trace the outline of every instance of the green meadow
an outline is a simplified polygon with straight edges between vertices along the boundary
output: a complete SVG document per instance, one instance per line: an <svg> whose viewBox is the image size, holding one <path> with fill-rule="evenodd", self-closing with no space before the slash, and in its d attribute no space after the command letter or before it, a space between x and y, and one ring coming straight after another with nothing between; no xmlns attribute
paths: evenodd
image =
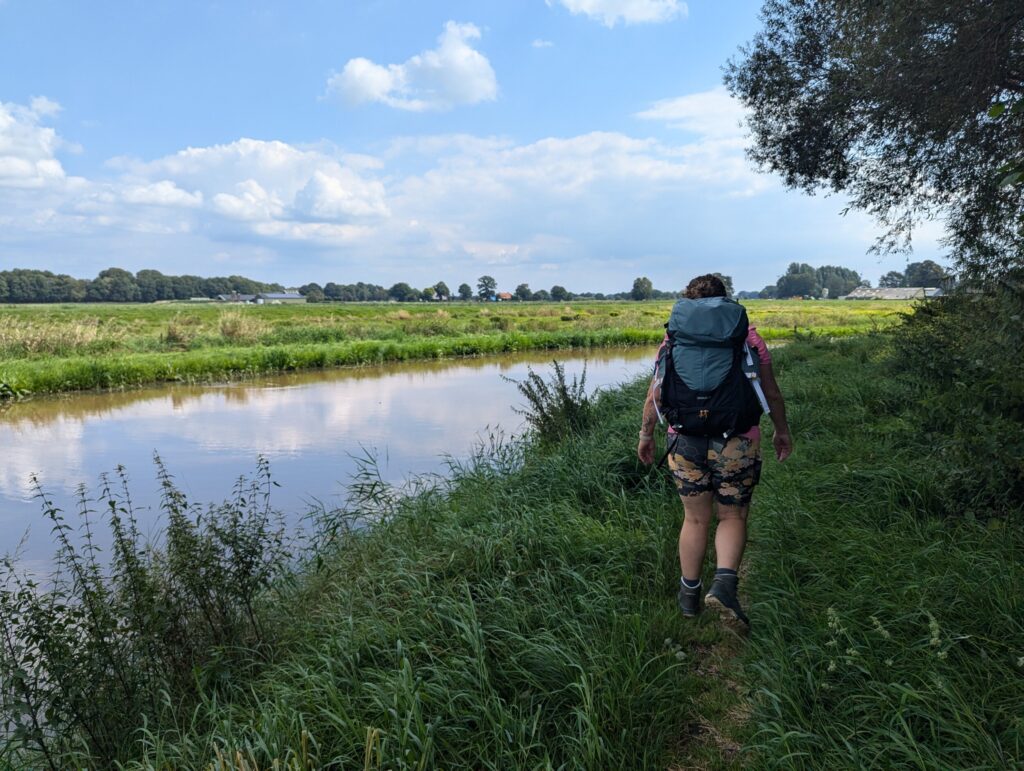
<svg viewBox="0 0 1024 771"><path fill-rule="evenodd" d="M505 352L654 344L660 340L671 302L528 303L312 304L305 305L253 306L184 303L0 306L0 397L82 390L124 388L162 382L196 382L231 379L269 372L433 358L498 354ZM752 321L767 340L788 340L808 334L839 338L879 330L895 324L912 304L897 302L760 301L746 301Z"/></svg>

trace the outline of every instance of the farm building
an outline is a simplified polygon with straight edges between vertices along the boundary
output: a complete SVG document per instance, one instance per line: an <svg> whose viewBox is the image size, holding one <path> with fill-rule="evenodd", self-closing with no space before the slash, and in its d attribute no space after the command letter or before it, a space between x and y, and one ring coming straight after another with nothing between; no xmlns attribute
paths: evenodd
<svg viewBox="0 0 1024 771"><path fill-rule="evenodd" d="M499 292L497 295L497 301L510 301L513 299L513 295L508 292Z"/></svg>
<svg viewBox="0 0 1024 771"><path fill-rule="evenodd" d="M926 299L942 296L942 289L934 287L915 287L881 288L858 287L848 294L838 299L853 300L901 300Z"/></svg>
<svg viewBox="0 0 1024 771"><path fill-rule="evenodd" d="M256 299L256 295L249 294L230 293L232 294L221 294L217 295L216 300L220 302L245 303L251 303Z"/></svg>
<svg viewBox="0 0 1024 771"><path fill-rule="evenodd" d="M269 292L256 294L252 302L259 304L294 304L307 302L306 297L296 292Z"/></svg>

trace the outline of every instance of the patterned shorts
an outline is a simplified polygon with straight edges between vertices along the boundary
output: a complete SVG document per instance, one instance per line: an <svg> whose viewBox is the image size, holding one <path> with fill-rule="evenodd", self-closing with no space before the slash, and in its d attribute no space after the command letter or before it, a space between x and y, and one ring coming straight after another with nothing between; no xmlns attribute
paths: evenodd
<svg viewBox="0 0 1024 771"><path fill-rule="evenodd" d="M668 457L669 465L680 496L689 497L713 491L718 502L727 505L743 506L750 502L754 488L759 481L761 468L760 441L740 436L734 436L728 440L678 435L670 435L668 440L671 451Z"/></svg>

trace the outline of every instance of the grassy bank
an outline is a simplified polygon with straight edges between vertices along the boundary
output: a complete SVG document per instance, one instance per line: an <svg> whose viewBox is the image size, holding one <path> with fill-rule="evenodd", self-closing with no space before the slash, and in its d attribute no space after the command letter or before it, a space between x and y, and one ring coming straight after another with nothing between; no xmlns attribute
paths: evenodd
<svg viewBox="0 0 1024 771"><path fill-rule="evenodd" d="M959 441L948 429L939 394L901 375L887 340L870 338L833 345L803 344L789 348L777 357L797 436L797 452L789 463L770 468L757 505L750 582L758 628L744 659L748 683L756 698L747 742L754 768L1012 768L1024 765L1024 539L1020 499L999 495L986 501L984 470L993 476L1015 464L1007 441L1015 441L1016 432L988 434L986 455L974 458L976 468L949 465L942 448ZM974 410L974 425L981 425L981 410ZM936 338L927 343L934 355Z"/></svg>
<svg viewBox="0 0 1024 771"><path fill-rule="evenodd" d="M514 351L652 344L659 340L671 303L590 302L561 305L538 303L473 303L419 304L348 304L251 307L177 304L56 306L7 306L0 308L0 397L102 388L126 388L148 383L223 380L265 372ZM892 325L908 304L879 302L860 303L752 301L748 303L752 320L768 340L790 339L806 331L838 338Z"/></svg>
<svg viewBox="0 0 1024 771"><path fill-rule="evenodd" d="M136 616L162 626L166 611L118 610L128 623L96 644L61 653L53 666L61 675L93 672L87 686L72 693L106 693L104 704L82 697L85 706L64 710L65 728L51 750L58 768L96 763L76 754L75 741L108 730L100 761L119 759L129 768L205 768L223 756L226 768L663 768L677 756L688 732L715 709L698 706L709 684L697 676L697 650L721 639L715 625L685 628L674 605L674 542L681 512L670 487L633 459L638 387L602 397L588 432L545 447L495 444L411 498L395 499L369 476L361 479L351 513L326 515L325 533L343 532L350 518L375 518L380 524L334 541L325 535L299 573L271 583L256 601L258 623L248 624L235 597L233 571L216 570L217 555L234 553L234 517L231 506L209 533L184 529L150 577L91 595L106 604L132 601L132 585L170 587L145 607L179 606L183 639L216 642L191 646L195 676L170 679L180 666L153 666L154 679L130 687L130 709L119 706L116 660L131 674L153 659L148 640L175 639L158 625L152 635L137 633ZM231 635L203 619L208 605L232 620ZM9 748L0 760L22 757L31 750ZM44 765L37 750L24 765ZM176 497L173 511L189 511ZM76 722L84 710L90 729ZM112 644L110 656L94 653Z"/></svg>

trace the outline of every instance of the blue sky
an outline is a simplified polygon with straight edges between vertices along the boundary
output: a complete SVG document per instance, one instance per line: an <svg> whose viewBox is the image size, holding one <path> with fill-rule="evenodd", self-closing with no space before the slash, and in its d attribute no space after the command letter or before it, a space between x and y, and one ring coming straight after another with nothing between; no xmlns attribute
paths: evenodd
<svg viewBox="0 0 1024 771"><path fill-rule="evenodd" d="M485 272L509 290L522 281L537 289L560 283L575 291L620 291L645 274L660 288L679 288L694 274L717 270L733 276L737 288L761 288L795 260L851 266L873 281L907 259L866 254L879 230L861 214L840 215L844 199L791 193L746 161L742 110L721 87L722 65L757 31L759 3L664 0L556 0L227 2L0 0L0 268L39 267L86 277L112 265L206 275L236 273L278 282L472 283ZM941 228L931 223L918 232L913 259L939 259Z"/></svg>

